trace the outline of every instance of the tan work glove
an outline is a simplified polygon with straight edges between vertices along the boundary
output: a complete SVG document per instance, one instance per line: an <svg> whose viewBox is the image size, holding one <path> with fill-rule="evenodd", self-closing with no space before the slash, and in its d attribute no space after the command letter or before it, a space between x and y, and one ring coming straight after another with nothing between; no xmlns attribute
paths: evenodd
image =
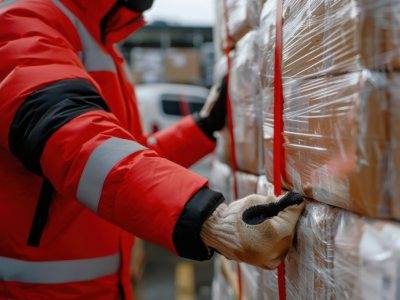
<svg viewBox="0 0 400 300"><path fill-rule="evenodd" d="M304 201L302 195L297 192L290 192L285 195L278 198L272 195L266 197L258 195L252 195L240 200L234 202L228 206L224 203L218 206L216 210L202 226L201 237L206 246L216 250L227 258L240 262L244 262L264 269L271 270L277 268L286 255L294 237L295 229L298 219L304 207Z"/></svg>

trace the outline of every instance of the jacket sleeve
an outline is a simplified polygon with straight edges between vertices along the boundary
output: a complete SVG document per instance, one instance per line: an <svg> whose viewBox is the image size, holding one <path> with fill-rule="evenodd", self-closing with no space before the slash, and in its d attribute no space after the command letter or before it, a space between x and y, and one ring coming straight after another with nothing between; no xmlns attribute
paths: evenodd
<svg viewBox="0 0 400 300"><path fill-rule="evenodd" d="M188 115L179 122L169 127L154 134L148 138L148 147L154 150L162 156L184 167L188 168L202 158L213 151L216 145L215 141L210 139L200 128L195 121L194 117L192 115Z"/></svg>
<svg viewBox="0 0 400 300"><path fill-rule="evenodd" d="M199 260L209 259L210 255L200 237L201 225L223 199L221 194L206 189L207 180L168 160L159 157L157 153L137 143L132 135L124 129L114 115L110 112L96 84L84 68L79 58L79 43L72 23L49 1L24 1L0 10L0 93L1 97L0 106L0 146L14 154L27 169L37 175L47 178L58 193L70 196L72 201L78 201L106 220L148 241L164 247L181 256Z"/></svg>

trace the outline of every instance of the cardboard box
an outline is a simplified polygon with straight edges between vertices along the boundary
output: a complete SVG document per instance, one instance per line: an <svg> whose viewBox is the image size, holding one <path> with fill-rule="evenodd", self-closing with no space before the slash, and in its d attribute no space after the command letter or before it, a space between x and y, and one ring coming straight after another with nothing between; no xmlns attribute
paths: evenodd
<svg viewBox="0 0 400 300"><path fill-rule="evenodd" d="M314 77L326 74L340 74L345 72L361 70L365 68L377 70L387 69L391 71L400 68L400 21L396 15L400 8L400 3L387 0L378 1L368 0L353 1L349 0L309 0L305 1L295 0L284 0L283 5L283 30L282 74L283 80L297 78ZM261 37L261 73L263 77L263 87L273 87L276 20L276 4L267 2L264 6L260 23L261 33L266 36Z"/></svg>
<svg viewBox="0 0 400 300"><path fill-rule="evenodd" d="M389 122L399 122L390 118L391 102L398 102L394 95L399 95L400 85L396 86L394 79L399 77L396 73L389 77L385 74L366 71L316 79L294 80L283 85L284 100L284 143L286 167L282 177L282 186L290 190L295 189L303 192L306 196L331 205L338 206L371 217L394 217L399 218L398 211L390 210L390 199L394 193L398 195L399 186L394 184L388 189L388 183L399 170L396 165L391 165L394 169L391 175L388 171L388 166L392 162L387 158L391 152L390 133L395 134L388 128L395 128ZM267 178L273 183L273 92L269 92L265 98L264 113L264 148ZM398 157L398 152L394 151L392 155Z"/></svg>
<svg viewBox="0 0 400 300"><path fill-rule="evenodd" d="M258 73L259 67L259 59L258 42L259 36L257 31L251 31L244 36L237 44L231 60L231 66L229 90L232 107L236 155L237 169L246 172L258 175L263 173L262 134L262 114L261 87L260 78Z"/></svg>
<svg viewBox="0 0 400 300"><path fill-rule="evenodd" d="M165 61L165 81L172 83L185 83L192 84L200 81L202 77L201 65L198 50L190 48L176 48L174 49L169 49L166 56Z"/></svg>

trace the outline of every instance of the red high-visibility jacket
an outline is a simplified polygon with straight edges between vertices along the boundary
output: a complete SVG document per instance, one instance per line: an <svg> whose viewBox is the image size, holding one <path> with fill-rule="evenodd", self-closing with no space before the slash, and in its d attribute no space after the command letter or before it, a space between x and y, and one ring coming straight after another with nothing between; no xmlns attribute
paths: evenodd
<svg viewBox="0 0 400 300"><path fill-rule="evenodd" d="M147 139L143 134L132 83L126 73L127 64L113 45L123 39L144 24L143 16L123 8L110 12L117 0L0 0L0 299L131 299L129 264L133 235L162 246L181 256L202 260L211 256L200 237L201 224L222 200L222 196L205 188L207 180L185 169L212 150L215 144L196 124L192 116L188 116L171 128L159 132ZM100 24L106 15L110 16L102 32Z"/></svg>

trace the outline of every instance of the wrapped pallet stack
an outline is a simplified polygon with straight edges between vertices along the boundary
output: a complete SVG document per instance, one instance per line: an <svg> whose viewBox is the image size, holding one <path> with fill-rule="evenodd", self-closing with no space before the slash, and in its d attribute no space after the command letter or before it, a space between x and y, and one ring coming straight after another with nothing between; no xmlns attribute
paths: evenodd
<svg viewBox="0 0 400 300"><path fill-rule="evenodd" d="M220 256L216 262L213 299L252 300L373 300L400 299L400 143L400 0L215 0L217 8L216 48L229 50L229 69L227 56L221 57L215 67L216 82L229 71L229 89L233 126L224 128L217 137L217 159L214 163L211 178L211 187L223 193L228 203L235 200L235 183L238 200L253 193L265 195L274 193L274 171L277 167L274 146L276 140L276 88L280 88L280 80L283 95L282 130L283 143L280 158L280 184L283 193L292 190L301 191L307 199L306 207L300 218L293 243L284 262L284 284L285 297L279 296L278 271L264 270L244 264L237 265ZM275 74L277 51L281 51L281 74ZM231 148L235 151L236 160L233 165ZM283 14L277 16L277 11L281 4ZM276 40L277 32L283 35Z"/></svg>

